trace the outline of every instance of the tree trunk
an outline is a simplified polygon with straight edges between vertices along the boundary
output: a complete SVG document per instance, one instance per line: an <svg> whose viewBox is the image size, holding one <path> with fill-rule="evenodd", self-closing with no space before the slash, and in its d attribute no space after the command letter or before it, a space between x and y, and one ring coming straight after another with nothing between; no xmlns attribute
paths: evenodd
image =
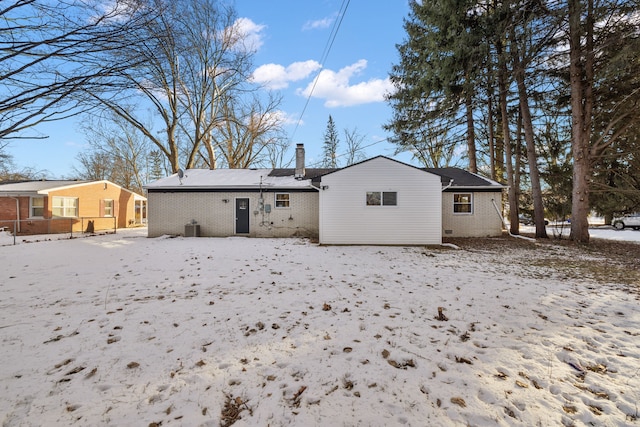
<svg viewBox="0 0 640 427"><path fill-rule="evenodd" d="M491 178L495 181L502 181L502 175L499 179L496 167L495 133L493 117L493 88L489 82L490 87L488 88L487 105L487 112L488 116L487 120L488 134L488 144L490 164L490 168Z"/></svg>
<svg viewBox="0 0 640 427"><path fill-rule="evenodd" d="M581 15L581 0L570 0L568 9L569 17L570 77L571 97L572 131L573 177L572 200L571 237L575 242L589 243L588 219L589 205L590 153L591 119L593 100L592 88L593 76L593 33L592 0L588 0L588 8L584 34L582 30ZM582 37L586 38L586 49L582 45Z"/></svg>
<svg viewBox="0 0 640 427"><path fill-rule="evenodd" d="M477 160L475 142L475 132L473 114L473 102L470 90L466 90L465 93L466 118L467 128L467 144L468 152L469 166L468 170L473 173L477 173Z"/></svg>
<svg viewBox="0 0 640 427"><path fill-rule="evenodd" d="M515 77L518 90L519 104L525 138L527 155L534 208L534 220L536 229L535 238L547 238L544 210L540 180L540 175L537 163L537 157L535 145L534 132L531 114L528 102L528 96L525 81L525 73L523 61L521 59L518 48L512 43L512 49Z"/></svg>
<svg viewBox="0 0 640 427"><path fill-rule="evenodd" d="M513 159L509 125L507 91L507 69L503 51L502 43L498 42L496 45L499 66L498 73L499 100L502 126L504 151L505 151L505 162L507 175L508 189L509 212L510 232L515 235L519 235L519 213L517 193L517 189L514 178Z"/></svg>
<svg viewBox="0 0 640 427"><path fill-rule="evenodd" d="M513 153L514 175L514 186L516 190L516 200L520 200L522 193L521 187L522 175L522 169L523 171L522 162L523 155L522 152L522 136L523 132L522 117L519 111L516 118L516 132L515 130L516 137L514 143Z"/></svg>

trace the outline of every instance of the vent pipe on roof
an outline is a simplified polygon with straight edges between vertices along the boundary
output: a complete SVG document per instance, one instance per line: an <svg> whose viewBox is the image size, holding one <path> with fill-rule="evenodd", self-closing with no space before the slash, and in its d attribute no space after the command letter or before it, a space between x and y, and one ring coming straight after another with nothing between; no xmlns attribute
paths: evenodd
<svg viewBox="0 0 640 427"><path fill-rule="evenodd" d="M305 174L305 155L304 144L300 143L296 145L296 158L295 173L294 175L296 179L303 179Z"/></svg>

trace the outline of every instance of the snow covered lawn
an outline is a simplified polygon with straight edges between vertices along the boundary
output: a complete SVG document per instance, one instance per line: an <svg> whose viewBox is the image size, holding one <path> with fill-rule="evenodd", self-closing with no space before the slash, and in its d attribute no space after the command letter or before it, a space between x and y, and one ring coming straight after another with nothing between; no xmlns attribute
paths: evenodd
<svg viewBox="0 0 640 427"><path fill-rule="evenodd" d="M118 426L248 426L517 425L574 425L637 426L640 422L640 244L582 248L553 241L534 243L512 238L455 240L459 248L387 247L323 247L299 239L191 238L145 238L145 228L108 235L0 247L0 420L3 426L113 425Z"/></svg>

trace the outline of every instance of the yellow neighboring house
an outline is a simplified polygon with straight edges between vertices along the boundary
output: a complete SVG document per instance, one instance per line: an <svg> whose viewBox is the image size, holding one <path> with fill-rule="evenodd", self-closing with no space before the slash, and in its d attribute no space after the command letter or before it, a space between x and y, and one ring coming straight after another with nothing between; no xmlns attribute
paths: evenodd
<svg viewBox="0 0 640 427"><path fill-rule="evenodd" d="M109 181L38 180L0 183L0 227L17 234L40 234L74 232L89 232L136 226L146 224L147 199L143 196L123 188Z"/></svg>

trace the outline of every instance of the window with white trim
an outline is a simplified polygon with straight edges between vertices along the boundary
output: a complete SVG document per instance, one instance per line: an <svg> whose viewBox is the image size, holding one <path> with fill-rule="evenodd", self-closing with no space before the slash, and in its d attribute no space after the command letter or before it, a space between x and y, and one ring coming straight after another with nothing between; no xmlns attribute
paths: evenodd
<svg viewBox="0 0 640 427"><path fill-rule="evenodd" d="M102 202L104 202L104 213L103 213L105 217L112 217L113 215L113 211L114 201L110 199L106 199Z"/></svg>
<svg viewBox="0 0 640 427"><path fill-rule="evenodd" d="M397 206L397 192L382 192L375 191L371 192L366 192L366 206Z"/></svg>
<svg viewBox="0 0 640 427"><path fill-rule="evenodd" d="M55 217L78 217L78 198L54 196L52 199L52 215Z"/></svg>
<svg viewBox="0 0 640 427"><path fill-rule="evenodd" d="M472 193L454 193L453 198L454 198L453 207L453 212L459 214L473 214L473 210Z"/></svg>
<svg viewBox="0 0 640 427"><path fill-rule="evenodd" d="M36 197L30 197L30 217L33 218L40 217L44 217L44 196L38 196Z"/></svg>
<svg viewBox="0 0 640 427"><path fill-rule="evenodd" d="M290 194L288 193L275 193L275 207L278 208L289 208L290 206Z"/></svg>

